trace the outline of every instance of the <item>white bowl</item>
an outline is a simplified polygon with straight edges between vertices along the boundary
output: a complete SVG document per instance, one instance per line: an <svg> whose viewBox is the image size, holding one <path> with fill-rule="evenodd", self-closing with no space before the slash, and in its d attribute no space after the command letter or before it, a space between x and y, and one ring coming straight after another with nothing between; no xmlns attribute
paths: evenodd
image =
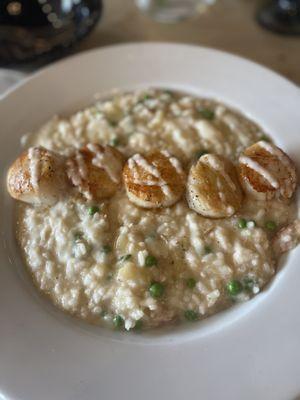
<svg viewBox="0 0 300 400"><path fill-rule="evenodd" d="M195 95L216 98L240 110L261 125L291 156L300 165L299 147L300 143L300 92L298 88L280 76L249 61L211 49L173 44L134 44L110 47L82 54L58 63L42 71L9 93L0 103L1 138L0 136L2 186L0 214L1 228L0 271L0 399L45 400L60 400L171 399L197 398L206 399L294 399L300 394L300 315L298 308L300 301L300 269L296 258L300 256L300 249L294 250L269 287L255 299L187 328L170 329L149 334L116 333L80 322L59 312L35 290L24 268L14 237L13 202L5 192L5 176L8 165L20 151L20 136L26 132L34 130L54 114L68 114L94 101L94 94L108 92L113 88L126 89L153 86L185 91Z"/></svg>

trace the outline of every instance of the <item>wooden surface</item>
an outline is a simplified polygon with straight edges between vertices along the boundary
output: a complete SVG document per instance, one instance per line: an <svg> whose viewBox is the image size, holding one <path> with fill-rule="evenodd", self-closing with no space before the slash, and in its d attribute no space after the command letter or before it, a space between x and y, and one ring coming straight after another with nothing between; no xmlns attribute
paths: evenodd
<svg viewBox="0 0 300 400"><path fill-rule="evenodd" d="M288 37L275 34L261 28L255 21L255 12L262 1L256 0L219 0L206 14L195 16L195 18L174 24L165 24L157 23L141 13L136 7L133 0L105 0L105 10L102 20L90 36L83 41L76 49L78 51L106 45L136 41L165 41L187 43L201 45L224 50L250 59L266 66L278 72L300 85L300 36Z"/></svg>

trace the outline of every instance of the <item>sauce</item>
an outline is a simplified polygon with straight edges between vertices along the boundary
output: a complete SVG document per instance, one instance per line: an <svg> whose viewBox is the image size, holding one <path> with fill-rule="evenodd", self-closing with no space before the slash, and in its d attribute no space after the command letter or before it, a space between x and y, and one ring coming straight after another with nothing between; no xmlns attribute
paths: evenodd
<svg viewBox="0 0 300 400"><path fill-rule="evenodd" d="M35 147L31 147L28 151L29 164L30 178L31 183L34 190L37 191L39 188L40 171L39 164L41 157L41 152L39 148Z"/></svg>
<svg viewBox="0 0 300 400"><path fill-rule="evenodd" d="M277 189L279 188L279 184L277 180L273 177L271 173L261 166L260 164L249 157L245 156L241 156L240 159L240 163L245 165L253 170L262 176L273 188Z"/></svg>
<svg viewBox="0 0 300 400"><path fill-rule="evenodd" d="M106 147L106 148L101 147L95 144L89 143L87 147L94 155L92 162L93 165L98 167L104 169L105 171L113 182L118 183L120 182L120 178L122 169L122 164L118 158L114 155L110 148Z"/></svg>
<svg viewBox="0 0 300 400"><path fill-rule="evenodd" d="M207 155L202 158L202 161L209 165L212 168L218 172L219 172L230 188L234 191L238 190L237 189L236 185L235 185L230 176L226 171L225 163L218 158L213 155Z"/></svg>
<svg viewBox="0 0 300 400"><path fill-rule="evenodd" d="M128 163L130 170L131 168L134 172L134 164L138 165L151 175L158 179L155 181L148 180L146 182L140 183L149 186L155 185L159 186L164 194L169 197L173 195L170 188L167 183L161 176L159 169L152 164L151 164L143 157L139 154L136 154L131 158L132 162ZM138 183L138 173L136 176L136 180ZM135 177L135 171L134 173L134 179Z"/></svg>
<svg viewBox="0 0 300 400"><path fill-rule="evenodd" d="M281 150L264 141L261 141L257 143L268 152L273 155L278 157L278 158L282 164L290 170L291 164L291 163L287 156L283 154Z"/></svg>
<svg viewBox="0 0 300 400"><path fill-rule="evenodd" d="M172 156L171 155L167 150L164 150L160 152L167 157L172 165L179 174L182 174L183 172L183 170L179 161L179 160Z"/></svg>
<svg viewBox="0 0 300 400"><path fill-rule="evenodd" d="M81 191L86 197L87 199L91 199L92 197L89 191L89 189L87 181L87 168L84 160L82 155L78 152L77 151L75 158L76 159L69 159L67 162L67 174L73 185L79 187Z"/></svg>

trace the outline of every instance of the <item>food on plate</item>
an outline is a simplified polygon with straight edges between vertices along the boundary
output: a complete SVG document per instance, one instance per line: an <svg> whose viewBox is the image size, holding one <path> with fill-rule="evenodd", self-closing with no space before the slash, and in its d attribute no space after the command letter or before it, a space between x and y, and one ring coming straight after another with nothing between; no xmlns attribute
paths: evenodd
<svg viewBox="0 0 300 400"><path fill-rule="evenodd" d="M85 147L75 150L73 155L67 159L67 173L72 185L78 189L80 193L84 195L88 199L99 200L113 196L116 192L120 184L123 162L123 155L116 149L108 145L106 146L102 146L98 144L88 143Z"/></svg>
<svg viewBox="0 0 300 400"><path fill-rule="evenodd" d="M203 216L215 218L224 218L229 217L236 213L241 206L243 197L242 192L234 165L228 160L221 156L210 154L205 154L191 167L188 178L187 189L187 200L190 208Z"/></svg>
<svg viewBox="0 0 300 400"><path fill-rule="evenodd" d="M17 158L9 169L7 175L7 188L10 195L15 199L34 204L53 204L58 201L61 197L66 195L70 187L67 178L65 166L65 158L62 156L40 146L36 147L31 147L25 151Z"/></svg>
<svg viewBox="0 0 300 400"><path fill-rule="evenodd" d="M116 94L110 98L103 99L69 117L54 117L36 132L26 136L25 144L27 149L13 164L8 173L8 192L19 201L17 205L17 235L24 260L36 286L62 310L94 324L100 324L116 329L137 330L184 322L191 324L240 302L248 300L260 292L276 273L279 257L299 242L299 225L295 195L296 175L294 165L287 155L268 140L261 128L242 114L217 101L198 98L165 90L150 89Z"/></svg>
<svg viewBox="0 0 300 400"><path fill-rule="evenodd" d="M123 171L123 177L127 194L130 201L138 206L146 208L155 208L171 206L179 200L183 193L185 188L185 174L179 160L166 151L157 151L146 155L136 154L128 159Z"/></svg>
<svg viewBox="0 0 300 400"><path fill-rule="evenodd" d="M287 199L291 198L295 191L297 183L296 171L295 166L286 153L273 144L266 141L260 141L245 149L245 150L239 158L240 178L244 189L248 194L260 199L265 200L275 198L280 198Z"/></svg>

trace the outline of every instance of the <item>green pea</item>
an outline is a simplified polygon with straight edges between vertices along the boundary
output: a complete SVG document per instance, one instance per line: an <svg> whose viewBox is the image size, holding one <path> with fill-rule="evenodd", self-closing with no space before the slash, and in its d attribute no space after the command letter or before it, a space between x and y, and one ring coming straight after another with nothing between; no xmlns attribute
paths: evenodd
<svg viewBox="0 0 300 400"><path fill-rule="evenodd" d="M162 297L163 294L165 289L164 287L161 283L157 282L153 282L150 286L149 289L150 295L154 298L156 299Z"/></svg>
<svg viewBox="0 0 300 400"><path fill-rule="evenodd" d="M262 135L259 140L266 141L267 142L271 142L271 139L266 135Z"/></svg>
<svg viewBox="0 0 300 400"><path fill-rule="evenodd" d="M147 94L145 96L144 94L143 101L146 101L151 99L151 96Z"/></svg>
<svg viewBox="0 0 300 400"><path fill-rule="evenodd" d="M124 262L129 260L130 258L131 260L132 255L130 254L125 254L127 255L122 255L124 256L120 257L119 261Z"/></svg>
<svg viewBox="0 0 300 400"><path fill-rule="evenodd" d="M226 288L227 291L230 296L235 296L239 294L243 289L243 287L239 280L232 280L227 283Z"/></svg>
<svg viewBox="0 0 300 400"><path fill-rule="evenodd" d="M213 120L215 116L215 114L213 110L207 109L199 109L198 111L200 115L204 118L208 120Z"/></svg>
<svg viewBox="0 0 300 400"><path fill-rule="evenodd" d="M133 329L135 330L139 330L142 329L143 323L142 319L138 319L140 320L137 320Z"/></svg>
<svg viewBox="0 0 300 400"><path fill-rule="evenodd" d="M163 93L168 95L172 97L173 97L173 92L169 90L164 90L164 92Z"/></svg>
<svg viewBox="0 0 300 400"><path fill-rule="evenodd" d="M88 208L88 214L91 216L95 215L94 214L99 212L99 207L97 206L91 206L89 207Z"/></svg>
<svg viewBox="0 0 300 400"><path fill-rule="evenodd" d="M120 143L119 139L118 138L114 138L110 140L109 144L114 147L118 146Z"/></svg>
<svg viewBox="0 0 300 400"><path fill-rule="evenodd" d="M113 319L113 323L114 327L118 329L122 328L124 324L124 319L119 315L115 315Z"/></svg>
<svg viewBox="0 0 300 400"><path fill-rule="evenodd" d="M206 154L208 154L208 151L204 150L201 150L197 152L196 151L195 158L199 159L201 157Z"/></svg>
<svg viewBox="0 0 300 400"><path fill-rule="evenodd" d="M198 320L199 316L200 315L196 312L192 310L186 310L184 314L185 319L189 321L193 321L191 322Z"/></svg>
<svg viewBox="0 0 300 400"><path fill-rule="evenodd" d="M113 127L114 129L118 124L118 122L111 119L109 120L108 121L109 125Z"/></svg>
<svg viewBox="0 0 300 400"><path fill-rule="evenodd" d="M102 248L102 252L106 254L110 252L111 252L112 249L110 245L104 245Z"/></svg>
<svg viewBox="0 0 300 400"><path fill-rule="evenodd" d="M247 226L247 221L243 218L241 218L239 219L237 224L240 229L245 229Z"/></svg>
<svg viewBox="0 0 300 400"><path fill-rule="evenodd" d="M206 245L205 247L204 245L204 250L205 254L209 254L212 253L212 248L210 246Z"/></svg>
<svg viewBox="0 0 300 400"><path fill-rule="evenodd" d="M155 239L157 236L155 232L150 232L152 233L147 234L146 239Z"/></svg>
<svg viewBox="0 0 300 400"><path fill-rule="evenodd" d="M148 267L156 266L158 262L157 258L151 255L147 255L149 256L146 256L145 261L145 266Z"/></svg>
<svg viewBox="0 0 300 400"><path fill-rule="evenodd" d="M81 239L82 239L83 235L83 233L78 231L79 232L75 232L73 236L75 241L77 241Z"/></svg>
<svg viewBox="0 0 300 400"><path fill-rule="evenodd" d="M108 281L111 281L113 277L113 274L112 273L108 273L106 277L107 282Z"/></svg>
<svg viewBox="0 0 300 400"><path fill-rule="evenodd" d="M265 224L265 228L271 231L274 231L276 229L277 225L274 221L267 221Z"/></svg>
<svg viewBox="0 0 300 400"><path fill-rule="evenodd" d="M196 285L196 280L194 278L190 278L186 280L186 284L188 288L193 289Z"/></svg>

